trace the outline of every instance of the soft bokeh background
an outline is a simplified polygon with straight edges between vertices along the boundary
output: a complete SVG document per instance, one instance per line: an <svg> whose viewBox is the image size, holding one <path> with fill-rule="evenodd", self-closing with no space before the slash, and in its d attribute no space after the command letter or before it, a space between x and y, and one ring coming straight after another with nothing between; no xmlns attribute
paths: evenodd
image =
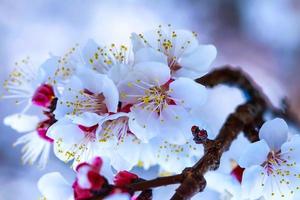
<svg viewBox="0 0 300 200"><path fill-rule="evenodd" d="M254 0L250 1L236 0L209 0L205 1L157 0L125 0L121 1L107 0L23 0L0 0L0 78L2 82L15 62L29 55L32 61L38 65L52 53L59 55L76 43L83 43L91 37L101 44L115 43L128 43L128 39L131 32L139 32L151 29L160 24L167 24L171 23L173 27L190 29L198 32L200 41L204 43L212 43L218 48L218 56L212 66L216 67L227 64L240 67L251 75L254 80L262 87L275 105L279 105L281 97L288 96L296 113L300 111L299 77L300 73L300 0ZM12 144L19 135L0 123L0 200L37 199L39 195L36 185L37 180L43 173L59 169L67 176L71 176L71 170L52 156L48 167L43 171L39 171L33 166L23 166L20 161L20 147L12 148ZM210 127L211 132L216 133L228 113L232 111L237 104L243 101L239 91L224 87L220 87L210 92L209 103L199 114ZM0 101L0 119L9 114L21 109L6 101Z"/></svg>

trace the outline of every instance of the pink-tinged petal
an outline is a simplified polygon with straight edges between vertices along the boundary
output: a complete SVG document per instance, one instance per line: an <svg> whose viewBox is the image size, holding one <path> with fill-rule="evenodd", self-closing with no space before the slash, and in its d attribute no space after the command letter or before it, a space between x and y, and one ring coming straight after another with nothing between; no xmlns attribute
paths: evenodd
<svg viewBox="0 0 300 200"><path fill-rule="evenodd" d="M278 118L271 120L264 123L259 132L259 137L260 139L264 139L272 150L278 151L283 143L287 141L288 135L288 126L286 122L282 119Z"/></svg>
<svg viewBox="0 0 300 200"><path fill-rule="evenodd" d="M86 165L85 166L81 166L80 168L77 166L78 169L77 174L78 185L83 189L90 189L92 187L91 183L88 178L88 173L90 170L90 166Z"/></svg>
<svg viewBox="0 0 300 200"><path fill-rule="evenodd" d="M40 121L38 117L33 115L19 114L12 114L14 115L10 115L4 118L4 124L10 127L18 132L23 133L35 130L37 125L39 122Z"/></svg>
<svg viewBox="0 0 300 200"><path fill-rule="evenodd" d="M193 80L188 78L184 78L182 77L177 79L170 84L170 96L175 99L174 100L176 104L181 105L186 108L191 108L196 109L200 107L206 101L207 97L207 91L205 87L197 83Z"/></svg>
<svg viewBox="0 0 300 200"><path fill-rule="evenodd" d="M46 175L42 176L38 182L38 187L43 196L48 200L70 200L74 199L73 196L73 190L71 184L68 183L60 173L56 172L51 172L53 173L44 174Z"/></svg>
<svg viewBox="0 0 300 200"><path fill-rule="evenodd" d="M114 179L114 184L119 187L123 187L131 183L137 179L139 178L136 174L129 172L125 170L123 171L121 171L117 173Z"/></svg>
<svg viewBox="0 0 300 200"><path fill-rule="evenodd" d="M252 200L260 198L263 194L264 186L266 180L265 176L267 176L268 175L264 174L264 168L258 165L256 165L245 169L243 176L242 183L242 194L245 199L249 198L250 199Z"/></svg>
<svg viewBox="0 0 300 200"><path fill-rule="evenodd" d="M267 159L268 153L269 155L270 150L265 140L261 140L259 141L248 145L242 153L238 162L238 163L242 168L246 168L255 165L260 165L264 163Z"/></svg>
<svg viewBox="0 0 300 200"><path fill-rule="evenodd" d="M185 55L181 57L181 59L178 63L183 67L178 71L179 75L181 69L189 70L194 72L194 75L190 78L197 78L202 75L206 73L209 69L209 68L216 57L217 53L215 46L211 45L200 45L194 51L189 54L185 54Z"/></svg>
<svg viewBox="0 0 300 200"><path fill-rule="evenodd" d="M160 62L165 64L168 65L167 58L164 54L152 48L148 47L149 48L145 47L147 48L142 48L137 51L134 55L134 61L135 63L148 62L150 61L155 62Z"/></svg>

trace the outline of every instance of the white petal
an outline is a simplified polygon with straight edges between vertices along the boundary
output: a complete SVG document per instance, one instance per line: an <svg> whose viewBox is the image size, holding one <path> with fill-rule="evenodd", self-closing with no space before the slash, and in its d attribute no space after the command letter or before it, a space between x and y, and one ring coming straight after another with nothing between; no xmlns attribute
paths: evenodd
<svg viewBox="0 0 300 200"><path fill-rule="evenodd" d="M133 114L130 114L128 123L130 131L138 138L143 142L148 142L149 138L149 134L153 135L156 133L150 133L146 130L148 129L143 128L142 124L138 123L138 120L136 120ZM150 139L152 137L151 135Z"/></svg>
<svg viewBox="0 0 300 200"><path fill-rule="evenodd" d="M54 172L46 174L39 179L38 183L38 187L43 196L48 200L69 200L73 199L73 190L71 184L67 183L67 181L63 178L61 174L57 172Z"/></svg>
<svg viewBox="0 0 300 200"><path fill-rule="evenodd" d="M242 191L243 197L250 198L251 200L258 199L263 193L264 186L266 179L263 177L268 175L264 174L264 168L258 165L256 165L249 168L246 168L243 174L242 183Z"/></svg>
<svg viewBox="0 0 300 200"><path fill-rule="evenodd" d="M159 136L163 138L167 141L173 144L183 144L193 135L189 132L193 124L191 119L190 118L189 114L183 107L175 105L169 105L161 111L160 118L160 128L161 126L160 134Z"/></svg>
<svg viewBox="0 0 300 200"><path fill-rule="evenodd" d="M117 112L119 100L119 92L116 86L112 80L107 77L106 77L104 82L103 89L103 94L105 98L105 102L108 110L110 112Z"/></svg>
<svg viewBox="0 0 300 200"><path fill-rule="evenodd" d="M126 64L120 63L122 64L118 64L112 65L110 69L107 73L108 77L118 86L122 80L126 79L125 78L131 70L131 66L130 66Z"/></svg>
<svg viewBox="0 0 300 200"><path fill-rule="evenodd" d="M26 163L32 164L38 160L38 166L40 169L44 169L48 161L48 160L51 144L50 142L45 140L40 137L36 131L34 131L26 134L19 138L17 140L13 145L14 146L22 144L24 145L22 149L22 161L24 164L28 164Z"/></svg>
<svg viewBox="0 0 300 200"><path fill-rule="evenodd" d="M267 157L270 151L270 150L266 142L267 141L261 140L260 141L253 143L246 147L246 148L241 155L239 160L238 162L241 167L245 168L249 167L253 165L259 165L263 164L263 162L267 160Z"/></svg>
<svg viewBox="0 0 300 200"><path fill-rule="evenodd" d="M31 131L35 130L38 123L39 123L39 119L38 117L34 115L18 114L12 114L14 115L10 115L4 118L4 124L10 127L18 132L22 133Z"/></svg>
<svg viewBox="0 0 300 200"><path fill-rule="evenodd" d="M130 121L130 129L137 137L146 142L150 140L152 138L159 134L159 126L158 117L156 112L152 112L142 108L139 106L134 106L136 107L132 107L132 109ZM142 131L141 129L140 127L142 127ZM140 131L142 132L137 132Z"/></svg>
<svg viewBox="0 0 300 200"><path fill-rule="evenodd" d="M211 188L219 192L219 193L223 193L226 191L227 191L234 196L238 195L240 192L241 188L240 184L233 176L229 174L225 174L218 172L213 172L211 171L205 174L205 178L207 182L207 187ZM221 181L221 185L220 183Z"/></svg>
<svg viewBox="0 0 300 200"><path fill-rule="evenodd" d="M87 43L85 45L82 50L83 58L86 64L90 65L91 63L90 64L90 59L93 59L95 54L98 50L99 45L92 39L89 39Z"/></svg>
<svg viewBox="0 0 300 200"><path fill-rule="evenodd" d="M167 58L164 54L152 48L148 47L149 48L145 47L147 48L142 48L137 51L134 56L136 57L134 59L135 63L136 63L152 61L155 62L160 62L165 64L168 65Z"/></svg>
<svg viewBox="0 0 300 200"><path fill-rule="evenodd" d="M198 41L194 34L190 31L184 30L175 30L177 36L175 37L174 48L175 46L174 55L175 56L178 58L183 54L188 54L192 52L196 49L198 45ZM184 50L181 48L184 47Z"/></svg>
<svg viewBox="0 0 300 200"><path fill-rule="evenodd" d="M198 109L200 106L204 104L207 98L207 92L205 87L188 78L184 78L182 77L177 79L170 84L170 87L171 91L170 96L174 98L179 100L180 101L175 101L177 105L178 104L184 106L182 107Z"/></svg>
<svg viewBox="0 0 300 200"><path fill-rule="evenodd" d="M87 89L92 92L95 93L99 94L102 93L103 90L103 86L106 80L107 76L102 74L96 73L95 72L95 71L88 69L82 69L77 71L77 77L81 80L83 89Z"/></svg>
<svg viewBox="0 0 300 200"><path fill-rule="evenodd" d="M212 45L199 45L196 50L187 55L182 56L180 60L179 59L179 64L185 69L193 71L195 76L198 77L202 75L209 70L209 68L214 59L216 58L217 52L216 48Z"/></svg>
<svg viewBox="0 0 300 200"><path fill-rule="evenodd" d="M138 35L139 34L133 33L132 33L130 38L131 40L132 45L133 49L134 52L138 51L140 49L145 47L145 44Z"/></svg>
<svg viewBox="0 0 300 200"><path fill-rule="evenodd" d="M106 116L100 116L94 113L90 113L86 112L78 116L76 115L68 115L67 118L71 119L74 124L77 124L82 125L86 127L91 127L97 124L103 120Z"/></svg>
<svg viewBox="0 0 300 200"><path fill-rule="evenodd" d="M300 136L298 135L293 135L289 141L284 143L281 147L281 153L291 158L288 158L297 162L297 164L300 164Z"/></svg>
<svg viewBox="0 0 300 200"><path fill-rule="evenodd" d="M114 151L110 152L111 165L114 169L118 171L125 170L131 170L134 166L135 165L125 160L123 156L120 155L116 152L112 152Z"/></svg>
<svg viewBox="0 0 300 200"><path fill-rule="evenodd" d="M73 159L75 157L67 155L69 154L67 153L73 150L75 146L79 145L85 136L84 134L77 125L61 120L60 120L50 127L47 132L47 136L54 139L54 152L57 157L63 161L67 162L68 161Z"/></svg>
<svg viewBox="0 0 300 200"><path fill-rule="evenodd" d="M138 163L140 154L142 150L142 146L141 142L134 136L132 135L129 135L125 136L120 140L118 145L114 148L117 153L122 157L129 163L133 164L131 165L135 165Z"/></svg>
<svg viewBox="0 0 300 200"><path fill-rule="evenodd" d="M105 75L94 73L96 72L91 71L87 73L87 71L80 73L80 79L82 80L84 88L81 89L87 89L94 93L98 94L103 93L103 94L105 98L105 102L109 112L116 112L119 100L119 93L117 88L113 81Z"/></svg>
<svg viewBox="0 0 300 200"><path fill-rule="evenodd" d="M168 81L169 81L170 77L170 70L168 66L168 65L158 62L144 62L134 65L134 73L137 73L135 81L139 79L148 83L149 83L157 85L162 85Z"/></svg>
<svg viewBox="0 0 300 200"><path fill-rule="evenodd" d="M284 120L279 118L278 118L271 120L264 123L259 132L259 137L260 139L264 139L272 150L274 150L278 151L283 143L287 141L288 133L288 126Z"/></svg>

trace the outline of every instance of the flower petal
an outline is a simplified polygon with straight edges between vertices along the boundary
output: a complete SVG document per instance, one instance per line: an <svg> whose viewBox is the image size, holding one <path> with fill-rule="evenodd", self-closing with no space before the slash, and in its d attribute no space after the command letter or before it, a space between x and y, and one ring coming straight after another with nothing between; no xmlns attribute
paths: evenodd
<svg viewBox="0 0 300 200"><path fill-rule="evenodd" d="M151 84L158 85L156 86L162 85L168 81L169 81L170 77L170 70L168 66L168 65L158 62L148 61L150 62L144 62L134 65L134 73L138 73L136 74L137 78L134 80L138 80L139 79Z"/></svg>
<svg viewBox="0 0 300 200"><path fill-rule="evenodd" d="M170 89L171 91L170 96L174 98L180 100L178 101L175 100L175 103L181 105L186 108L192 108L196 109L200 107L206 101L207 97L207 92L205 87L188 78L184 78L182 77L177 79L170 84Z"/></svg>
<svg viewBox="0 0 300 200"><path fill-rule="evenodd" d="M253 165L259 165L263 164L263 162L267 160L267 157L270 151L270 150L265 140L260 140L260 141L253 143L247 146L244 151L241 155L239 161L238 160L239 165L243 168L245 168L249 167Z"/></svg>
<svg viewBox="0 0 300 200"><path fill-rule="evenodd" d="M174 43L174 57L175 55L178 59L182 55L188 54L192 52L196 49L198 45L198 41L195 35L190 31L186 30L179 29L173 31L177 34L176 35Z"/></svg>
<svg viewBox="0 0 300 200"><path fill-rule="evenodd" d="M134 59L135 63L146 62L151 61L156 62L160 62L165 64L168 65L167 58L164 54L152 48L148 47L149 48L145 47L147 48L142 48L137 51L136 51Z"/></svg>
<svg viewBox="0 0 300 200"><path fill-rule="evenodd" d="M161 112L160 117L160 128L161 128L159 136L163 138L169 142L173 144L184 144L190 138L192 134L189 134L191 128L193 124L188 112L182 107L177 105L168 105L168 106L164 108Z"/></svg>
<svg viewBox="0 0 300 200"><path fill-rule="evenodd" d="M264 186L266 179L262 178L265 176L264 172L264 168L258 165L256 165L245 169L242 180L242 193L244 198L247 199L247 198L252 199L256 199L260 198L263 194Z"/></svg>
<svg viewBox="0 0 300 200"><path fill-rule="evenodd" d="M92 67L92 62L91 64L90 59L94 59L95 55L95 54L98 50L99 45L92 39L89 39L85 45L82 50L82 55L84 60L86 64Z"/></svg>
<svg viewBox="0 0 300 200"><path fill-rule="evenodd" d="M183 67L178 71L179 75L181 69L193 71L194 72L194 76L190 78L195 78L201 76L207 72L211 64L216 57L217 53L215 46L211 45L200 45L192 52L181 57L179 64Z"/></svg>
<svg viewBox="0 0 300 200"><path fill-rule="evenodd" d="M10 115L4 118L4 124L10 127L18 132L22 133L31 131L35 130L38 123L39 123L39 119L38 117L33 115L19 114L12 114L14 115Z"/></svg>
<svg viewBox="0 0 300 200"><path fill-rule="evenodd" d="M105 97L105 102L109 112L117 112L119 100L119 92L116 86L112 80L110 78L106 77L104 82L103 89L103 94Z"/></svg>
<svg viewBox="0 0 300 200"><path fill-rule="evenodd" d="M61 160L66 162L71 160L75 157L68 154L72 153L69 151L75 148L74 147L81 143L81 142L85 136L77 125L73 124L68 120L66 119L62 119L50 127L47 132L47 136L55 140L54 145L54 152L57 157Z"/></svg>
<svg viewBox="0 0 300 200"><path fill-rule="evenodd" d="M278 118L271 120L264 123L259 132L259 137L260 139L264 139L272 150L278 151L283 143L287 141L288 135L288 126L286 122L282 119Z"/></svg>
<svg viewBox="0 0 300 200"><path fill-rule="evenodd" d="M141 106L133 106L131 109L132 111L130 115L129 123L129 127L132 132L140 139L145 142L149 141L152 138L156 136L159 132L159 128L158 117L156 112L152 112L142 108Z"/></svg>
<svg viewBox="0 0 300 200"><path fill-rule="evenodd" d="M57 172L54 172L46 174L39 179L38 183L38 187L43 196L48 200L69 200L74 199L72 186L64 179L60 173Z"/></svg>

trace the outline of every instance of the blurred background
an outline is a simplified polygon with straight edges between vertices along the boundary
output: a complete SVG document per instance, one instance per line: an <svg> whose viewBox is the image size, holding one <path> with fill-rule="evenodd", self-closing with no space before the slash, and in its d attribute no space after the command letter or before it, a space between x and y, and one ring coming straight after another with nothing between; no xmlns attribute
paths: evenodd
<svg viewBox="0 0 300 200"><path fill-rule="evenodd" d="M46 0L42 1L34 0L0 0L0 78L1 82L5 79L14 63L28 56L37 65L41 64L50 54L60 55L76 43L84 44L87 39L94 38L99 44L120 43L128 43L130 32L142 32L156 27L160 24L171 24L176 28L182 28L197 31L200 42L214 44L218 50L218 56L212 67L218 67L228 64L236 67L240 67L250 75L270 98L275 105L279 106L282 98L287 96L290 100L294 111L299 113L300 107L300 1L296 0L254 0L250 1L236 0L166 0L162 1L154 0L125 0L121 1L107 0ZM12 144L20 135L9 128L0 123L0 200L38 199L39 195L36 185L38 178L46 172L60 170L68 177L72 172L52 155L50 163L44 171L38 171L35 166L22 166L20 159L20 147L12 148ZM214 135L217 132L225 118L243 99L239 90L219 87L210 92L209 102L205 108L201 109L199 114ZM0 119L22 109L7 101L0 101Z"/></svg>

